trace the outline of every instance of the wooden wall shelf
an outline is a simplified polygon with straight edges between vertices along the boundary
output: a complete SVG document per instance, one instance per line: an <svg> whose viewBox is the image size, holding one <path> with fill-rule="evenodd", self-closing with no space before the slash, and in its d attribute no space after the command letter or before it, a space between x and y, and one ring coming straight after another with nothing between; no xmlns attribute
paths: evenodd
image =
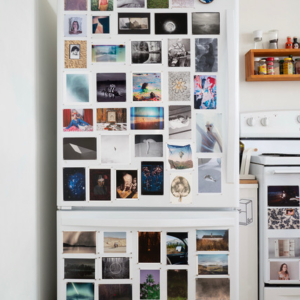
<svg viewBox="0 0 300 300"><path fill-rule="evenodd" d="M287 57L292 54L295 57L300 57L300 49L252 49L247 52L245 56L245 78L247 82L256 81L300 81L300 74L292 75L254 75L254 57Z"/></svg>

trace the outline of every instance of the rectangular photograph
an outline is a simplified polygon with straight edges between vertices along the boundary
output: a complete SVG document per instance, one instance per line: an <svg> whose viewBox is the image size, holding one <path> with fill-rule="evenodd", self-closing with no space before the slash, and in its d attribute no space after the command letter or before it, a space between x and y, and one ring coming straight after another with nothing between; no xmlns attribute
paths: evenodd
<svg viewBox="0 0 300 300"><path fill-rule="evenodd" d="M214 38L196 38L195 41L195 64L196 68L195 71L198 72L218 72L218 39Z"/></svg>
<svg viewBox="0 0 300 300"><path fill-rule="evenodd" d="M228 254L201 254L199 255L198 256L198 275L228 275Z"/></svg>
<svg viewBox="0 0 300 300"><path fill-rule="evenodd" d="M66 201L84 201L86 200L86 196L85 192L86 190L85 179L85 168L63 168L63 200Z"/></svg>
<svg viewBox="0 0 300 300"><path fill-rule="evenodd" d="M138 263L160 263L161 261L161 232L138 232Z"/></svg>
<svg viewBox="0 0 300 300"><path fill-rule="evenodd" d="M90 169L90 174L89 178L90 182L90 200L93 201L111 201L111 169Z"/></svg>
<svg viewBox="0 0 300 300"><path fill-rule="evenodd" d="M125 102L126 100L126 73L97 73L96 77L97 93L97 102Z"/></svg>
<svg viewBox="0 0 300 300"><path fill-rule="evenodd" d="M150 13L118 13L118 34L150 34L151 25L150 22Z"/></svg>
<svg viewBox="0 0 300 300"><path fill-rule="evenodd" d="M216 300L220 299L225 300L230 300L230 279L228 278L197 278L196 281L196 300Z"/></svg>
<svg viewBox="0 0 300 300"><path fill-rule="evenodd" d="M300 238L269 238L269 258L289 258L300 257Z"/></svg>
<svg viewBox="0 0 300 300"><path fill-rule="evenodd" d="M268 229L275 230L283 230L296 229L300 229L299 218L299 210L296 208L291 209L287 208L269 208L268 211Z"/></svg>
<svg viewBox="0 0 300 300"><path fill-rule="evenodd" d="M169 164L169 168L172 169L180 170L187 169L192 169L193 167L193 161L191 145L190 144L182 146L180 145L173 145L167 144L168 154L167 156Z"/></svg>
<svg viewBox="0 0 300 300"><path fill-rule="evenodd" d="M130 279L130 271L129 260L131 260L127 257L102 257L102 279Z"/></svg>
<svg viewBox="0 0 300 300"><path fill-rule="evenodd" d="M88 0L91 1L91 10L94 11L113 11L113 0Z"/></svg>
<svg viewBox="0 0 300 300"><path fill-rule="evenodd" d="M221 193L221 184L222 180L221 175L221 158L199 158L198 161L198 193Z"/></svg>
<svg viewBox="0 0 300 300"><path fill-rule="evenodd" d="M214 75L209 76L205 75L195 75L194 78L194 108L197 109L216 109L217 107L217 83L216 76Z"/></svg>
<svg viewBox="0 0 300 300"><path fill-rule="evenodd" d="M126 253L126 232L104 232L104 253Z"/></svg>
<svg viewBox="0 0 300 300"><path fill-rule="evenodd" d="M162 107L131 107L130 110L130 114L131 130L163 130L164 128L164 108Z"/></svg>
<svg viewBox="0 0 300 300"><path fill-rule="evenodd" d="M77 109L64 109L63 112L63 131L66 132L84 132L93 131L93 110L91 109L81 109L75 108Z"/></svg>
<svg viewBox="0 0 300 300"><path fill-rule="evenodd" d="M189 173L171 173L170 176L170 202L173 204L188 204L192 203L192 175Z"/></svg>
<svg viewBox="0 0 300 300"><path fill-rule="evenodd" d="M65 68L87 68L87 41L81 40L65 40L65 56L64 54L65 62Z"/></svg>
<svg viewBox="0 0 300 300"><path fill-rule="evenodd" d="M132 295L132 285L130 284L99 284L99 299L104 300L133 300Z"/></svg>
<svg viewBox="0 0 300 300"><path fill-rule="evenodd" d="M77 259L79 258L74 259L69 258L65 258L64 261L65 262L64 267L64 279L95 279L95 259Z"/></svg>
<svg viewBox="0 0 300 300"><path fill-rule="evenodd" d="M92 16L92 34L109 34L110 32L110 16Z"/></svg>
<svg viewBox="0 0 300 300"><path fill-rule="evenodd" d="M295 261L284 260L280 261L271 261L270 264L270 280L294 280L299 281L299 261Z"/></svg>
<svg viewBox="0 0 300 300"><path fill-rule="evenodd" d="M132 41L131 44L131 54L132 64L161 64L162 62L162 42L160 41Z"/></svg>
<svg viewBox="0 0 300 300"><path fill-rule="evenodd" d="M144 8L145 6L145 0L126 0L128 1L121 0L117 0L117 8Z"/></svg>
<svg viewBox="0 0 300 300"><path fill-rule="evenodd" d="M97 158L97 139L95 138L63 138L63 159L66 160L96 160Z"/></svg>
<svg viewBox="0 0 300 300"><path fill-rule="evenodd" d="M186 232L167 232L166 239L167 264L170 265L187 265L188 263L188 233Z"/></svg>
<svg viewBox="0 0 300 300"><path fill-rule="evenodd" d="M163 195L164 193L164 175L163 162L156 162L150 161L152 162L141 162L141 195Z"/></svg>
<svg viewBox="0 0 300 300"><path fill-rule="evenodd" d="M64 15L64 36L67 37L86 37L87 35L87 30L86 26L87 22L87 18L86 15L71 15L67 14L69 15Z"/></svg>
<svg viewBox="0 0 300 300"><path fill-rule="evenodd" d="M229 231L227 230L197 230L196 233L196 250L199 251L228 251L229 249L228 242L229 244Z"/></svg>
<svg viewBox="0 0 300 300"><path fill-rule="evenodd" d="M194 0L172 0L172 8L194 8Z"/></svg>
<svg viewBox="0 0 300 300"><path fill-rule="evenodd" d="M118 45L92 45L92 62L95 63L99 63L97 62L104 63L125 63L126 59L125 54L125 50L126 48L124 44L120 44Z"/></svg>
<svg viewBox="0 0 300 300"><path fill-rule="evenodd" d="M158 9L169 8L169 0L147 0L147 8L150 9Z"/></svg>
<svg viewBox="0 0 300 300"><path fill-rule="evenodd" d="M190 39L168 39L168 66L171 67L190 67L191 61L190 63L191 53Z"/></svg>
<svg viewBox="0 0 300 300"><path fill-rule="evenodd" d="M220 13L218 12L196 12L192 13L192 34L198 35L216 35L220 34Z"/></svg>
<svg viewBox="0 0 300 300"><path fill-rule="evenodd" d="M97 130L100 131L127 131L127 112L126 108L98 108L97 111Z"/></svg>
<svg viewBox="0 0 300 300"><path fill-rule="evenodd" d="M117 170L116 173L116 198L119 199L137 199L138 197L138 177L137 170Z"/></svg>
<svg viewBox="0 0 300 300"><path fill-rule="evenodd" d="M287 207L292 206L299 206L300 202L299 201L299 186L268 186L268 206L285 206Z"/></svg>
<svg viewBox="0 0 300 300"><path fill-rule="evenodd" d="M187 13L156 13L154 14L155 22L155 34L171 34L182 35L180 34L187 35L188 33L188 22Z"/></svg>
<svg viewBox="0 0 300 300"><path fill-rule="evenodd" d="M67 232L63 232L63 253L66 254L79 254L83 253L90 254L96 254L96 232L80 231L65 231Z"/></svg>
<svg viewBox="0 0 300 300"><path fill-rule="evenodd" d="M163 157L163 135L135 135L135 157Z"/></svg>
<svg viewBox="0 0 300 300"><path fill-rule="evenodd" d="M191 106L189 105L173 105L169 106L169 139L191 139L192 122L191 117Z"/></svg>
<svg viewBox="0 0 300 300"><path fill-rule="evenodd" d="M161 73L133 73L133 101L161 101L161 91L162 87L161 80Z"/></svg>
<svg viewBox="0 0 300 300"><path fill-rule="evenodd" d="M90 94L89 89L89 75L87 74L66 74L65 96L65 101L67 104L72 103L80 104L81 103L88 103L89 101Z"/></svg>
<svg viewBox="0 0 300 300"><path fill-rule="evenodd" d="M186 270L167 270L167 300L187 300L188 298L188 271Z"/></svg>
<svg viewBox="0 0 300 300"><path fill-rule="evenodd" d="M160 299L160 270L140 270L140 299Z"/></svg>
<svg viewBox="0 0 300 300"><path fill-rule="evenodd" d="M87 0L64 0L64 10L67 11L86 11L87 9Z"/></svg>
<svg viewBox="0 0 300 300"><path fill-rule="evenodd" d="M215 114L208 114L210 115L202 114L196 114L196 153L222 153L222 113L217 113Z"/></svg>
<svg viewBox="0 0 300 300"><path fill-rule="evenodd" d="M94 283L87 283L71 282L67 282L66 285L66 300L76 300L80 299L87 300L94 300Z"/></svg>
<svg viewBox="0 0 300 300"><path fill-rule="evenodd" d="M190 90L191 90L190 76L190 72L169 72L168 75L169 96L169 101L190 101L191 94Z"/></svg>

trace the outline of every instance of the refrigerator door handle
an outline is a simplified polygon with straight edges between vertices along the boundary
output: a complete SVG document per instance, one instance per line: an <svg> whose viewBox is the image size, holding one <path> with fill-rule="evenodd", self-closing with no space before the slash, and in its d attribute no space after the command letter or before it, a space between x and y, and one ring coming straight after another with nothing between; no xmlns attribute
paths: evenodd
<svg viewBox="0 0 300 300"><path fill-rule="evenodd" d="M300 174L300 169L299 171L293 170L288 170L282 171L279 170L271 172L275 175L278 174Z"/></svg>
<svg viewBox="0 0 300 300"><path fill-rule="evenodd" d="M238 97L239 93L238 86L238 30L237 17L234 10L226 10L226 29L227 35L226 39L227 49L227 100L227 141L226 164L226 182L229 184L238 183L238 158L239 156L238 151L239 147L238 140L239 132L238 123L239 108Z"/></svg>

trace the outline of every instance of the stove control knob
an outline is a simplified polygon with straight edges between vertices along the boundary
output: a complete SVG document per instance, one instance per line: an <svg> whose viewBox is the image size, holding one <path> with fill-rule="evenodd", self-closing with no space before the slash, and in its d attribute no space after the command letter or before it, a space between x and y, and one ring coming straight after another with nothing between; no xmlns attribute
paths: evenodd
<svg viewBox="0 0 300 300"><path fill-rule="evenodd" d="M246 120L246 121L249 127L250 126L254 126L255 124L255 119L252 117L251 117Z"/></svg>
<svg viewBox="0 0 300 300"><path fill-rule="evenodd" d="M264 126L268 126L270 122L268 118L266 117L261 119L261 124Z"/></svg>
<svg viewBox="0 0 300 300"><path fill-rule="evenodd" d="M298 118L297 119L298 123L300 123L300 115L296 117Z"/></svg>

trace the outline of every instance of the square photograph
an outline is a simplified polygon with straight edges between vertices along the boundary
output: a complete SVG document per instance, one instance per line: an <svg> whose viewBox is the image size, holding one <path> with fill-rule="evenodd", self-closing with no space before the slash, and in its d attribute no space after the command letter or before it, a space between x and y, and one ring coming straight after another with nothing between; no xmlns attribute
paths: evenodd
<svg viewBox="0 0 300 300"><path fill-rule="evenodd" d="M161 90L162 86L161 81L161 73L133 73L133 101L161 101Z"/></svg>
<svg viewBox="0 0 300 300"><path fill-rule="evenodd" d="M80 231L70 231L66 232L63 232L63 253L66 254L79 254L83 253L90 254L96 254L96 232Z"/></svg>
<svg viewBox="0 0 300 300"><path fill-rule="evenodd" d="M78 259L79 258L74 259L69 258L65 258L64 261L65 262L64 267L64 279L95 279L95 259L84 259L86 258Z"/></svg>
<svg viewBox="0 0 300 300"><path fill-rule="evenodd" d="M300 202L299 201L299 186L268 186L268 206L285 206L287 207L292 206L299 206Z"/></svg>
<svg viewBox="0 0 300 300"><path fill-rule="evenodd" d="M191 129L192 125L191 114L191 106L189 105L171 105L173 106L169 106L169 139L191 139Z"/></svg>
<svg viewBox="0 0 300 300"><path fill-rule="evenodd" d="M179 35L182 34L187 35L188 33L188 22L187 13L156 13L154 14L155 20L155 34L175 34Z"/></svg>
<svg viewBox="0 0 300 300"><path fill-rule="evenodd" d="M285 208L269 208L268 211L268 229L275 230L283 230L296 229L300 229L299 218L299 210L296 208L291 209Z"/></svg>
<svg viewBox="0 0 300 300"><path fill-rule="evenodd" d="M141 195L163 195L164 193L164 177L163 162L156 162L150 161L152 162L142 162L141 165Z"/></svg>
<svg viewBox="0 0 300 300"><path fill-rule="evenodd" d="M151 26L150 21L150 13L118 13L118 34L150 34L150 30Z"/></svg>
<svg viewBox="0 0 300 300"><path fill-rule="evenodd" d="M140 270L140 299L160 299L160 270Z"/></svg>
<svg viewBox="0 0 300 300"><path fill-rule="evenodd" d="M90 200L93 201L110 201L111 199L111 169L90 169L89 179L90 181Z"/></svg>
<svg viewBox="0 0 300 300"><path fill-rule="evenodd" d="M173 204L188 204L192 203L192 175L188 173L181 173L183 174L175 173L171 173L170 176L170 202Z"/></svg>
<svg viewBox="0 0 300 300"><path fill-rule="evenodd" d="M188 298L188 271L186 270L180 270L176 269L178 270L167 270L167 300L187 300Z"/></svg>
<svg viewBox="0 0 300 300"><path fill-rule="evenodd" d="M195 41L195 60L196 72L218 72L218 40L215 38L196 38Z"/></svg>
<svg viewBox="0 0 300 300"><path fill-rule="evenodd" d="M67 37L86 37L87 35L87 19L86 15L81 14L83 15L64 15L64 36Z"/></svg>
<svg viewBox="0 0 300 300"><path fill-rule="evenodd" d="M185 169L192 169L193 167L193 161L191 145L190 144L181 146L182 145L173 145L167 144L168 156L167 156L169 164L169 168L172 169L182 170Z"/></svg>
<svg viewBox="0 0 300 300"><path fill-rule="evenodd" d="M196 12L192 13L192 34L198 35L196 34L209 35L220 34L220 13L218 12Z"/></svg>
<svg viewBox="0 0 300 300"><path fill-rule="evenodd" d="M228 254L201 254L199 255L198 256L198 275L228 275Z"/></svg>
<svg viewBox="0 0 300 300"><path fill-rule="evenodd" d="M84 201L86 200L86 196L85 175L85 168L63 168L63 200L66 201Z"/></svg>
<svg viewBox="0 0 300 300"><path fill-rule="evenodd" d="M171 67L190 67L191 50L190 43L190 39L168 39L168 66Z"/></svg>
<svg viewBox="0 0 300 300"><path fill-rule="evenodd" d="M126 108L98 108L97 111L97 130L100 131L127 131L127 112Z"/></svg>
<svg viewBox="0 0 300 300"><path fill-rule="evenodd" d="M133 300L132 295L132 285L130 284L99 284L99 299L104 300Z"/></svg>
<svg viewBox="0 0 300 300"><path fill-rule="evenodd" d="M93 131L93 110L91 109L81 109L75 108L77 109L64 109L63 112L63 131L66 132L88 132Z"/></svg>
<svg viewBox="0 0 300 300"><path fill-rule="evenodd" d="M145 6L145 0L117 0L117 8L144 8Z"/></svg>
<svg viewBox="0 0 300 300"><path fill-rule="evenodd" d="M91 11L113 11L113 0L90 0L91 2Z"/></svg>
<svg viewBox="0 0 300 300"><path fill-rule="evenodd" d="M66 160L96 160L97 158L97 139L95 138L63 138L63 159Z"/></svg>
<svg viewBox="0 0 300 300"><path fill-rule="evenodd" d="M92 33L95 34L109 34L110 32L110 16L92 16Z"/></svg>
<svg viewBox="0 0 300 300"><path fill-rule="evenodd" d="M90 96L89 87L89 75L87 74L66 74L65 97L65 102L68 103L74 103L78 104L83 103L88 103L89 101Z"/></svg>
<svg viewBox="0 0 300 300"><path fill-rule="evenodd" d="M138 198L138 174L137 170L117 170L116 173L116 198L119 199L132 199L134 200Z"/></svg>
<svg viewBox="0 0 300 300"><path fill-rule="evenodd" d="M126 59L125 54L125 48L126 48L124 44L114 45L106 45L102 44L104 45L92 45L92 62L95 63L125 63Z"/></svg>
<svg viewBox="0 0 300 300"><path fill-rule="evenodd" d="M221 175L221 158L199 158L198 161L198 193L221 193L221 184L222 180Z"/></svg>
<svg viewBox="0 0 300 300"><path fill-rule="evenodd" d="M76 300L81 298L87 300L94 300L94 283L85 283L73 282L70 282L66 283L66 300Z"/></svg>
<svg viewBox="0 0 300 300"><path fill-rule="evenodd" d="M162 107L131 107L130 110L130 114L131 130L163 130L164 128L164 108Z"/></svg>
<svg viewBox="0 0 300 300"><path fill-rule="evenodd" d="M162 62L162 42L160 41L132 41L131 44L131 52L132 64L161 64Z"/></svg>
<svg viewBox="0 0 300 300"><path fill-rule="evenodd" d="M172 0L172 8L194 8L194 0Z"/></svg>
<svg viewBox="0 0 300 300"><path fill-rule="evenodd" d="M138 232L138 262L141 263L160 263L161 261L161 232Z"/></svg>
<svg viewBox="0 0 300 300"><path fill-rule="evenodd" d="M127 257L102 257L102 279L130 279L130 273L129 258Z"/></svg>
<svg viewBox="0 0 300 300"><path fill-rule="evenodd" d="M199 251L228 251L229 249L228 245L229 241L229 231L227 230L197 230L196 233L196 250Z"/></svg>
<svg viewBox="0 0 300 300"><path fill-rule="evenodd" d="M65 40L65 68L87 68L87 41L80 40L74 41L76 40Z"/></svg>
<svg viewBox="0 0 300 300"><path fill-rule="evenodd" d="M196 278L196 300L218 299L226 300L230 300L230 279L228 278Z"/></svg>
<svg viewBox="0 0 300 300"><path fill-rule="evenodd" d="M169 8L169 0L147 0L147 8L150 9L156 9Z"/></svg>
<svg viewBox="0 0 300 300"><path fill-rule="evenodd" d="M135 157L163 157L163 135L135 135Z"/></svg>
<svg viewBox="0 0 300 300"><path fill-rule="evenodd" d="M64 10L67 11L86 11L87 9L87 0L64 0Z"/></svg>
<svg viewBox="0 0 300 300"><path fill-rule="evenodd" d="M216 109L217 107L217 83L216 76L214 75L209 76L205 75L195 75L194 78L194 108L197 109Z"/></svg>
<svg viewBox="0 0 300 300"><path fill-rule="evenodd" d="M190 101L190 97L191 95L190 91L191 89L190 76L190 72L169 72L168 75L169 96L169 101Z"/></svg>
<svg viewBox="0 0 300 300"><path fill-rule="evenodd" d="M126 253L126 232L104 232L104 253Z"/></svg>
<svg viewBox="0 0 300 300"><path fill-rule="evenodd" d="M166 239L166 249L167 255L166 259L168 265L188 265L188 233L186 232L167 232Z"/></svg>
<svg viewBox="0 0 300 300"><path fill-rule="evenodd" d="M270 280L294 280L299 281L299 261L293 261L284 260L280 261L271 261L270 264Z"/></svg>

